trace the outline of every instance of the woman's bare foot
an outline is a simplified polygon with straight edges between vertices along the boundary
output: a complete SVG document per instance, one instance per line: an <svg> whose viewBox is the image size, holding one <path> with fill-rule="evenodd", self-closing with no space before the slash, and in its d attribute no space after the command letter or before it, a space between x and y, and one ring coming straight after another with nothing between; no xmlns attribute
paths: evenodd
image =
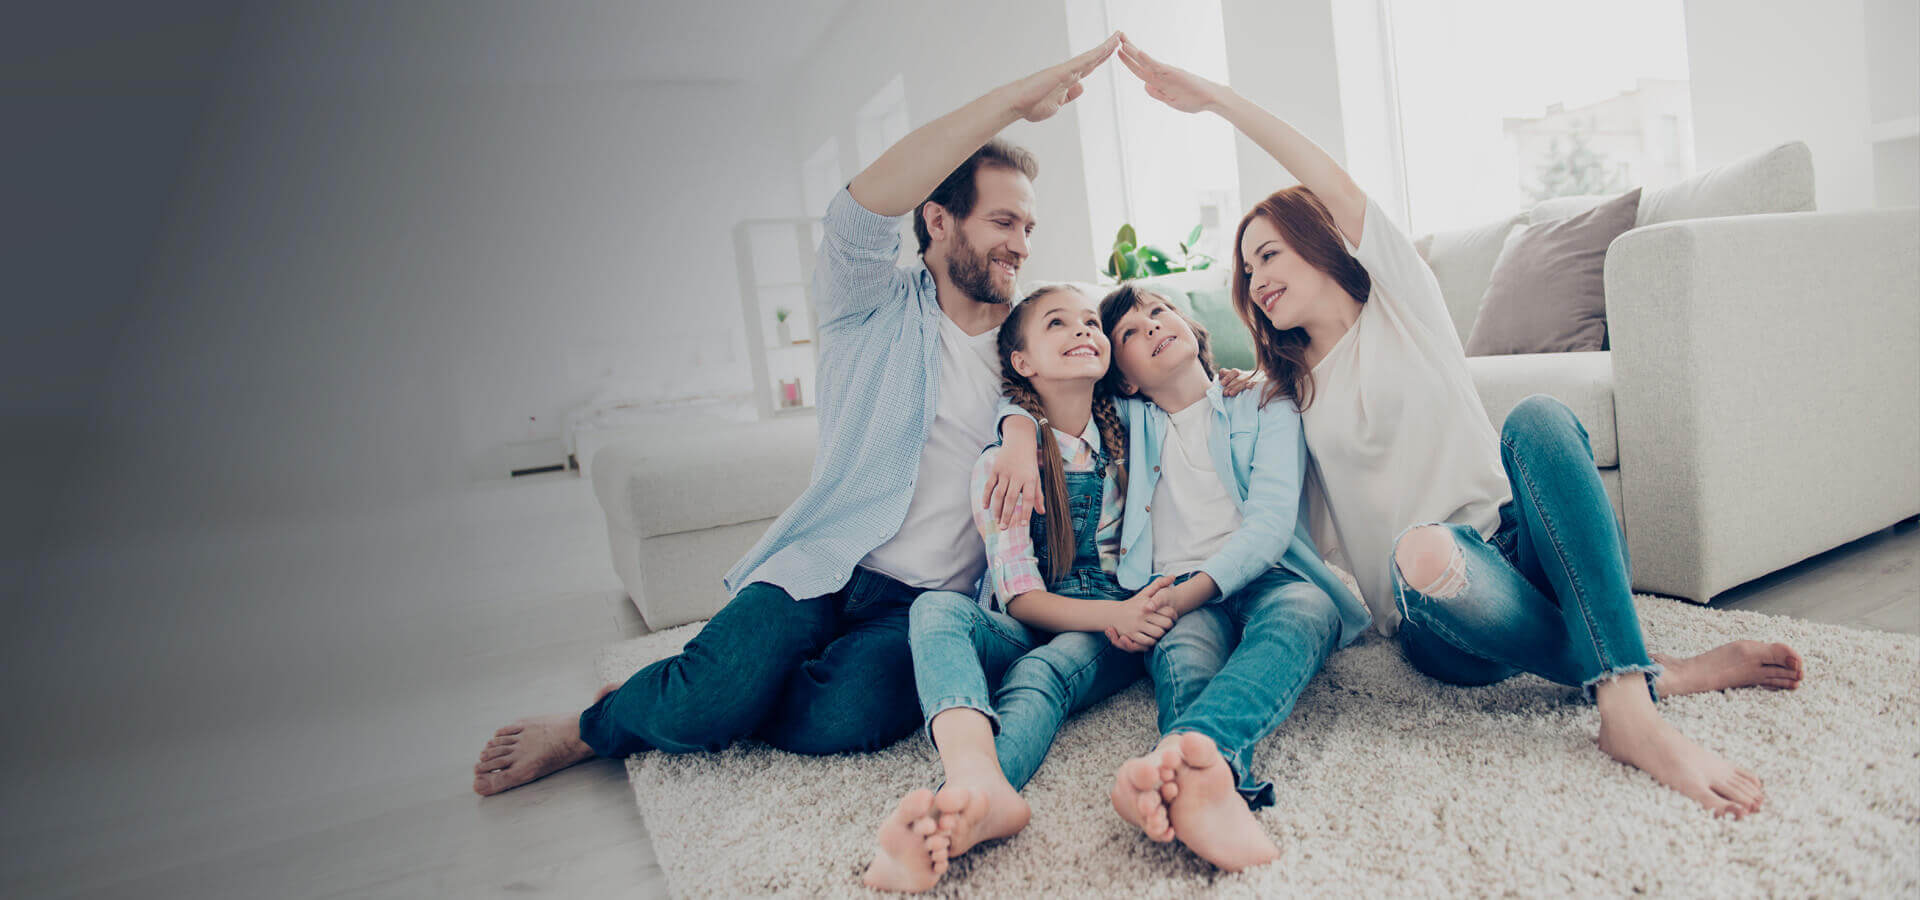
<svg viewBox="0 0 1920 900"><path fill-rule="evenodd" d="M949 868L949 837L938 832L933 791L921 788L907 794L880 827L877 837L878 851L862 880L867 886L885 891L920 892L930 889Z"/></svg>
<svg viewBox="0 0 1920 900"><path fill-rule="evenodd" d="M1716 816L1729 815L1740 818L1759 810L1765 795L1759 779L1691 741L1661 718L1647 694L1642 677L1622 677L1598 686L1601 718L1599 748L1616 760L1644 771L1661 783L1700 803Z"/></svg>
<svg viewBox="0 0 1920 900"><path fill-rule="evenodd" d="M1235 872L1277 860L1280 851L1255 818L1243 797L1237 791L1234 775L1211 738L1192 732L1179 734L1179 754L1183 761L1175 777L1179 789L1169 805L1173 829L1185 846L1220 869Z"/></svg>
<svg viewBox="0 0 1920 900"><path fill-rule="evenodd" d="M1755 686L1778 690L1793 690L1804 675L1802 658L1787 644L1740 640L1730 642L1693 657L1683 658L1655 654L1651 657L1666 669L1654 685L1660 697L1671 697L1694 693Z"/></svg>
<svg viewBox="0 0 1920 900"><path fill-rule="evenodd" d="M1168 805L1178 793L1176 775L1181 762L1178 735L1166 735L1152 752L1128 761L1117 771L1110 798L1115 810L1124 820L1138 828L1150 839L1164 843L1172 840L1175 836Z"/></svg>
<svg viewBox="0 0 1920 900"><path fill-rule="evenodd" d="M490 796L525 784L593 757L595 753L580 739L577 714L524 719L501 728L484 747L475 768L474 791L481 796Z"/></svg>
<svg viewBox="0 0 1920 900"><path fill-rule="evenodd" d="M951 777L935 798L939 831L951 839L950 856L959 856L983 842L1012 836L1025 828L1031 819L1031 807L1010 784L995 771L995 777L967 778Z"/></svg>

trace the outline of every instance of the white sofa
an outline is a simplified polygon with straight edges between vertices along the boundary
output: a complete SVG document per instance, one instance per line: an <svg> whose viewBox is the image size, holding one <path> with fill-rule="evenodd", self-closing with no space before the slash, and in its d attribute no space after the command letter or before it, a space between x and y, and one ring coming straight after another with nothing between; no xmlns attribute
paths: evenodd
<svg viewBox="0 0 1920 900"><path fill-rule="evenodd" d="M1812 159L1803 144L1789 144L1643 196L1636 225L1609 248L1604 270L1612 351L1469 358L1474 381L1496 427L1524 396L1545 392L1567 403L1591 434L1600 476L1624 521L1637 589L1704 602L1726 589L1920 513L1920 209L1814 213ZM808 482L816 427L812 418L792 418L692 433L673 433L607 449L594 461L593 481L607 518L615 565L648 626L656 629L706 618L725 601L719 578ZM1465 339L1498 253L1513 226L1574 214L1605 198L1562 198L1486 227L1420 238ZM1191 275L1166 282L1179 300L1196 284Z"/></svg>

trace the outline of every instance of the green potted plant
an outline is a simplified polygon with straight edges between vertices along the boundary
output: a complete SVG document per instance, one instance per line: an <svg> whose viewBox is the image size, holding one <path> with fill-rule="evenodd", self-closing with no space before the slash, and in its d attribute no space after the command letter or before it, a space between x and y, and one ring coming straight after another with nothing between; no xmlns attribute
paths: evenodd
<svg viewBox="0 0 1920 900"><path fill-rule="evenodd" d="M1143 245L1139 243L1136 230L1131 224L1123 224L1117 233L1113 248L1102 272L1116 282L1181 272L1207 269L1215 260L1210 256L1195 249L1203 230L1202 225L1195 225L1184 242L1179 243L1179 254L1175 255L1155 245Z"/></svg>
<svg viewBox="0 0 1920 900"><path fill-rule="evenodd" d="M776 332L778 344L783 346L792 344L790 327L788 320L791 314L791 310L785 307L777 307L775 311L776 323Z"/></svg>

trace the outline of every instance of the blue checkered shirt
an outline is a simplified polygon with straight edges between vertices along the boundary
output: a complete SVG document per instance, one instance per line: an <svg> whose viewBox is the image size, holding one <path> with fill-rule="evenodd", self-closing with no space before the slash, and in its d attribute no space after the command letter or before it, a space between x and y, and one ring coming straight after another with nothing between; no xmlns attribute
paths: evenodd
<svg viewBox="0 0 1920 900"><path fill-rule="evenodd" d="M921 453L936 415L939 393L939 306L934 278L922 262L897 268L901 221L866 210L843 188L828 205L813 283L820 341L817 400L819 439L810 485L723 579L730 596L756 581L778 586L797 599L828 595L848 583L855 565L898 532L913 496ZM952 477L966 479L968 472L956 471Z"/></svg>

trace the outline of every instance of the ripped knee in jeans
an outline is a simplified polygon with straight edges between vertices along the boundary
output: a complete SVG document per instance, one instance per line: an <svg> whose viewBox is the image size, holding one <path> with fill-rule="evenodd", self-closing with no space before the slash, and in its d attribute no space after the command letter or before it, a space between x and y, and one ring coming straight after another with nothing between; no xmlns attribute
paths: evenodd
<svg viewBox="0 0 1920 900"><path fill-rule="evenodd" d="M1452 599L1468 587L1465 558L1449 528L1437 524L1412 529L1399 540L1394 551L1395 562L1405 583L1420 594L1437 599Z"/></svg>

